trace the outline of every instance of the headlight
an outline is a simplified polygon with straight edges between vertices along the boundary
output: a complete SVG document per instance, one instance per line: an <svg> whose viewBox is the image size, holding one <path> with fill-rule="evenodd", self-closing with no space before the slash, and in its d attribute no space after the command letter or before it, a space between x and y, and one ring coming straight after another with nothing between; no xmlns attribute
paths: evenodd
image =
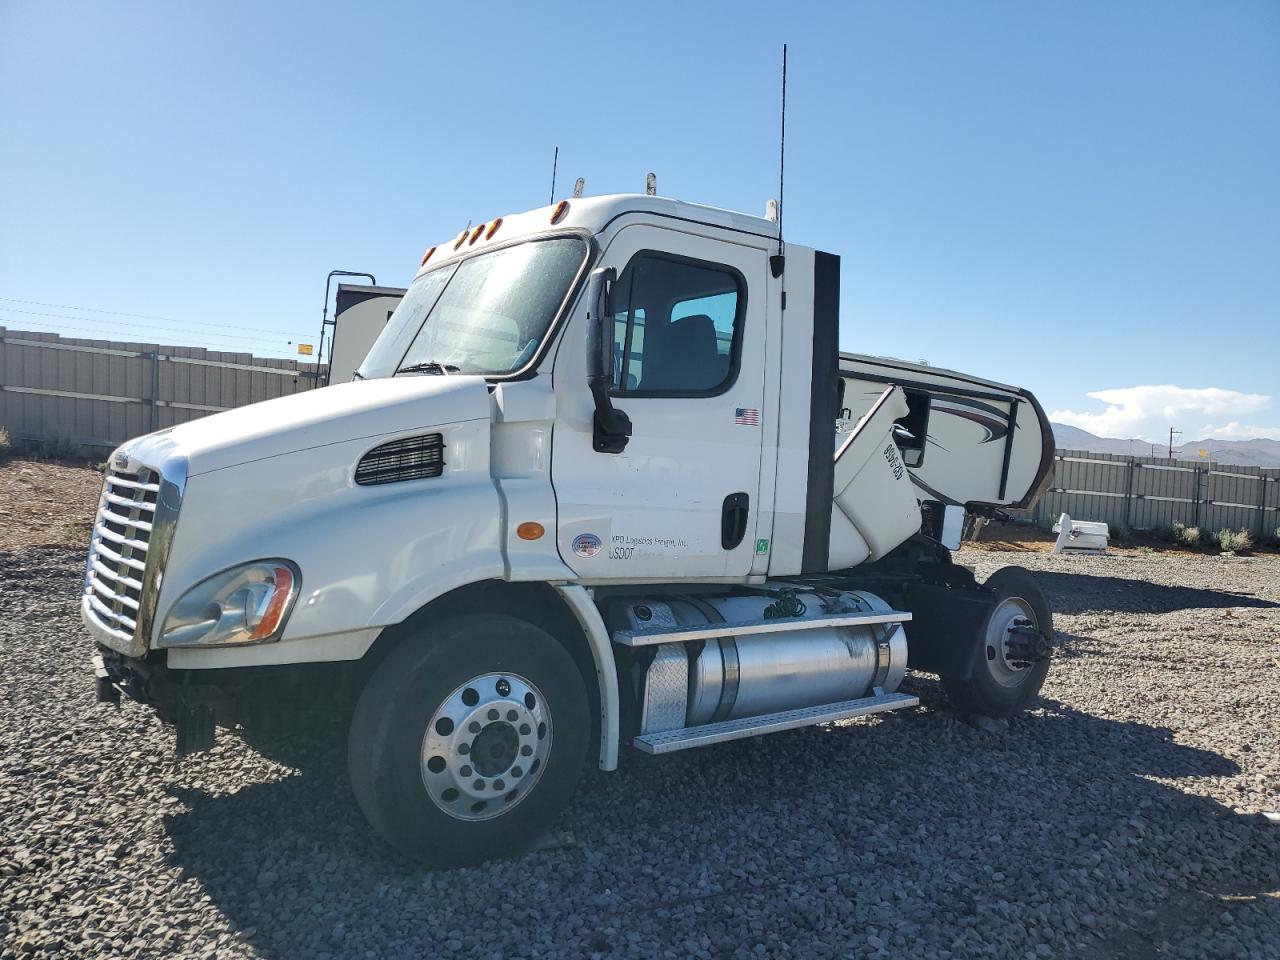
<svg viewBox="0 0 1280 960"><path fill-rule="evenodd" d="M300 584L300 574L291 562L279 559L268 559L237 566L204 580L186 592L170 610L165 620L159 642L160 647L224 645L267 642L278 639L296 598Z"/></svg>

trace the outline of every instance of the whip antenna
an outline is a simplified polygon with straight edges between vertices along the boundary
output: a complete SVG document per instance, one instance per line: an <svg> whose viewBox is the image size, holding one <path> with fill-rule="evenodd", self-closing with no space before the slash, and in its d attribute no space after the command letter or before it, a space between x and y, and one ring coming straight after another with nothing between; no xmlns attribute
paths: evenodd
<svg viewBox="0 0 1280 960"><path fill-rule="evenodd" d="M553 169L551 187L551 194L550 203L555 204L555 196L558 160L558 144L555 148L553 159Z"/></svg>
<svg viewBox="0 0 1280 960"><path fill-rule="evenodd" d="M787 44L783 43L782 52L780 153L779 162L779 185L777 209L778 237L778 254L770 259L771 272L775 278L781 276L785 262L784 256L785 248L783 237L784 190L785 176L785 144L786 110L787 52Z"/></svg>

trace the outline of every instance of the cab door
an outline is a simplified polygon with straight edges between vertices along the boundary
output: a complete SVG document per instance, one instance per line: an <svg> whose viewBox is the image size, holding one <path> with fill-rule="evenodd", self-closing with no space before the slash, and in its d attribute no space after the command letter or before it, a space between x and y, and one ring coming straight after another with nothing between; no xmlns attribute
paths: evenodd
<svg viewBox="0 0 1280 960"><path fill-rule="evenodd" d="M767 251L763 248L644 223L622 227L607 245L600 263L618 270L612 294L614 357L613 405L630 417L633 433L621 453L596 452L592 444L594 405L586 382L586 304L579 304L560 344L555 365L557 417L553 441L552 475L558 506L557 548L567 565L586 580L741 578L748 576L755 551L763 424Z"/></svg>

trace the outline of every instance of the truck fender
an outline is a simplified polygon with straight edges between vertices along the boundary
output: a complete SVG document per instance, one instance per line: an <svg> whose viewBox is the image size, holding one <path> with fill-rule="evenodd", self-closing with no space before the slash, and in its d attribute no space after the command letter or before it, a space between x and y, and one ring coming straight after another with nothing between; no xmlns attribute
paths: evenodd
<svg viewBox="0 0 1280 960"><path fill-rule="evenodd" d="M600 725L599 768L606 771L616 770L618 763L619 739L619 696L616 666L609 633L597 608L586 588L576 584L559 584L554 586L572 612L582 628L595 665L599 689Z"/></svg>

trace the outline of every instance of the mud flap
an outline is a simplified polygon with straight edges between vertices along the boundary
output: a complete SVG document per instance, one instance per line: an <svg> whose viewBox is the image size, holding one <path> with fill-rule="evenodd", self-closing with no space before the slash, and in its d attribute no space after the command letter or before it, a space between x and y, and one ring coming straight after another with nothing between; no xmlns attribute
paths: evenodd
<svg viewBox="0 0 1280 960"><path fill-rule="evenodd" d="M964 679L970 677L979 645L972 641L995 607L994 594L980 590L955 588L925 583L913 583L905 590L905 607L913 616L907 627L909 668Z"/></svg>

